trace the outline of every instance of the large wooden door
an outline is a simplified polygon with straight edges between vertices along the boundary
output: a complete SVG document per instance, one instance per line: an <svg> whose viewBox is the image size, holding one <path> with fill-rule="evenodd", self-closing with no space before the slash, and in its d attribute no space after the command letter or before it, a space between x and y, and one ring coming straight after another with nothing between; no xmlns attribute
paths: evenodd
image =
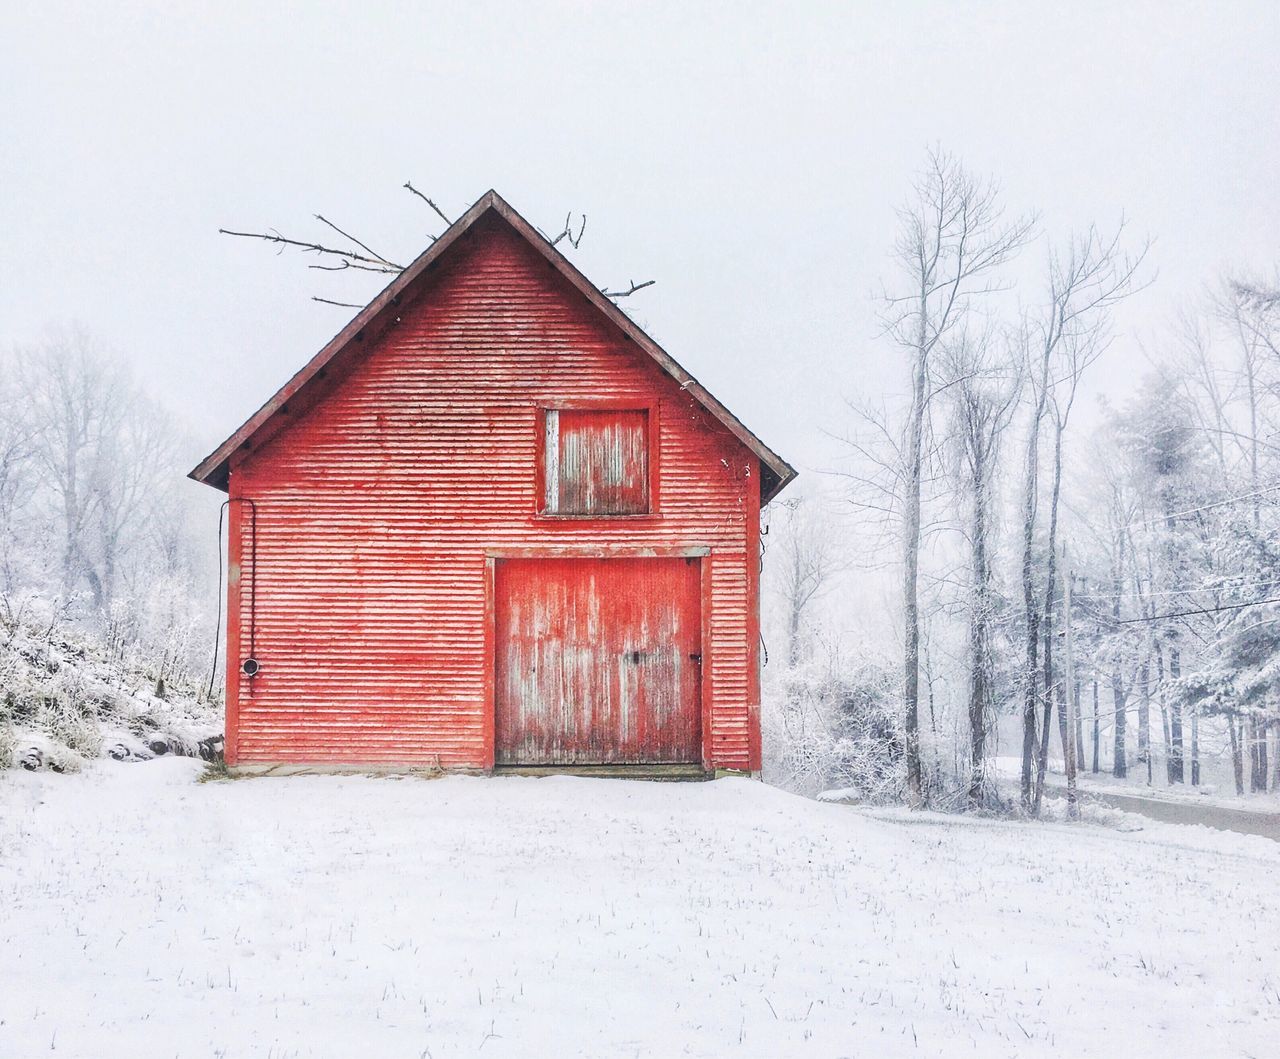
<svg viewBox="0 0 1280 1059"><path fill-rule="evenodd" d="M495 758L498 765L698 763L701 759L701 664L700 563L696 558L576 558L499 560L495 569L496 717Z"/></svg>

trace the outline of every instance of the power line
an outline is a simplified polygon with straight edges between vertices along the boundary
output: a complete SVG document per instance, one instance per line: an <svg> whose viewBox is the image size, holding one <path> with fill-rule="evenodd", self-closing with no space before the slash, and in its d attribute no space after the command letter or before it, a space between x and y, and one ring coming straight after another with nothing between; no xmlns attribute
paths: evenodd
<svg viewBox="0 0 1280 1059"><path fill-rule="evenodd" d="M1073 597L1078 600L1103 601L1113 601L1118 599L1143 598L1149 599L1159 597L1175 596L1216 591L1236 591L1258 589L1280 584L1280 578L1271 580L1249 583L1230 583L1156 591L1144 593L1126 592L1103 594L1073 592Z"/></svg>
<svg viewBox="0 0 1280 1059"><path fill-rule="evenodd" d="M1253 499L1275 491L1280 488L1280 483L1250 493L1217 501L1197 507L1176 512L1154 516L1148 519L1136 520L1124 524L1124 528L1130 528L1178 518L1214 508Z"/></svg>
<svg viewBox="0 0 1280 1059"><path fill-rule="evenodd" d="M1188 610L1127 619L1110 619L1112 624L1119 625L1151 622L1165 619L1198 615L1207 615L1221 612L1237 610L1270 603L1280 603L1280 596L1266 599L1211 608Z"/></svg>

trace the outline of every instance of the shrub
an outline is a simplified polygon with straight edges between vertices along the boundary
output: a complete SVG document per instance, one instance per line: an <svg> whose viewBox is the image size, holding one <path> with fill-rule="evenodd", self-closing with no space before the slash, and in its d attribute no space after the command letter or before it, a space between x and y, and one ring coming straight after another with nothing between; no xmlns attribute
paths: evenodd
<svg viewBox="0 0 1280 1059"><path fill-rule="evenodd" d="M17 736L12 724L5 720L0 720L0 770L6 769L13 766L17 750Z"/></svg>
<svg viewBox="0 0 1280 1059"><path fill-rule="evenodd" d="M901 796L903 742L898 720L892 680L886 670L874 663L865 663L843 672L831 665L823 669L811 663L791 670L782 677L766 704L763 720L766 757L766 777L770 782L808 795L833 787L853 789L860 799L877 802L894 801Z"/></svg>

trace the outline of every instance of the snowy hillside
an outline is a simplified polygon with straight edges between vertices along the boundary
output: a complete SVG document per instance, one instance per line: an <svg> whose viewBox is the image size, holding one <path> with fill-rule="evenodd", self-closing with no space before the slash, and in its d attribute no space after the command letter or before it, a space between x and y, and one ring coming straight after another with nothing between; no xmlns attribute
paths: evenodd
<svg viewBox="0 0 1280 1059"><path fill-rule="evenodd" d="M222 717L220 705L203 701L192 681L180 678L178 666L167 673L164 665L129 648L85 634L55 633L23 623L0 624L0 768L52 769L57 772L76 772L88 758L107 757L122 761L146 761L165 754L212 759L221 752Z"/></svg>
<svg viewBox="0 0 1280 1059"><path fill-rule="evenodd" d="M578 779L388 779L313 777L198 783L199 762L166 760L143 767L97 762L75 777L12 771L0 777L0 1052L19 1056L324 1056L847 1056L1272 1055L1280 1022L1276 919L1253 911L1280 873L1280 845L1259 839L1151 824L1138 832L950 817L814 803L745 779L678 785Z"/></svg>

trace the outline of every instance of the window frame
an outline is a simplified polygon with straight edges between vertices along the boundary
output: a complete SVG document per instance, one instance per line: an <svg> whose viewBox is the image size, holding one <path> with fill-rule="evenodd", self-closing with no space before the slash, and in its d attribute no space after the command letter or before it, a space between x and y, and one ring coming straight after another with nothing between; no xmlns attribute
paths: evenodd
<svg viewBox="0 0 1280 1059"><path fill-rule="evenodd" d="M536 451L534 518L552 521L624 521L651 520L661 517L658 483L659 479L659 402L655 400L614 399L610 400L546 400L538 403L535 417ZM646 420L645 441L647 460L647 481L648 511L633 513L572 513L548 511L546 505L548 478L548 437L547 426L548 412L644 412Z"/></svg>

